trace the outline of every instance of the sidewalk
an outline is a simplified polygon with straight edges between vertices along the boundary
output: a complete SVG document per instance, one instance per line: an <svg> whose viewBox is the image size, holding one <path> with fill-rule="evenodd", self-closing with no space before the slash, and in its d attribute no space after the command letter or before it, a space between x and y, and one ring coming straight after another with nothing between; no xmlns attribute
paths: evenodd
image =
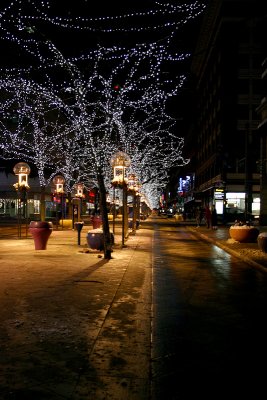
<svg viewBox="0 0 267 400"><path fill-rule="evenodd" d="M198 235L201 239L206 240L216 245L229 253L242 259L253 267L259 269L264 272L267 272L267 254L262 252L259 248L257 242L253 243L241 243L234 241L230 238L229 231L230 226L219 226L217 230L209 229L204 225L197 227L193 222L189 225L185 223L185 224L190 231L196 235ZM260 233L263 232L267 232L267 227L257 227Z"/></svg>
<svg viewBox="0 0 267 400"><path fill-rule="evenodd" d="M54 230L48 242L47 249L35 251L32 237L11 240L7 238L0 239L0 299L1 303L0 316L0 400L43 399L51 400L114 399L148 400L149 396L149 372L146 366L150 364L152 292L151 294L152 268L153 229L142 229L142 224L137 234L128 238L125 248L121 249L120 231L116 226L115 245L111 260L105 261L101 252L89 250L86 242L87 226L81 231L81 246L78 245L78 232L70 230ZM198 228L192 224L186 224L186 228L203 240L208 241L243 259L254 267L267 272L267 255L258 250L257 243L240 244L229 240L229 228L221 227L214 231L203 226ZM175 227L180 225L173 220L167 222Z"/></svg>
<svg viewBox="0 0 267 400"><path fill-rule="evenodd" d="M149 230L143 233L141 229L135 237L130 235L125 248L120 249L120 237L115 235L115 248L110 261L104 260L102 252L88 250L86 235L88 228L81 231L81 245L77 245L77 232L71 230L53 231L48 241L47 250L35 250L32 237L11 240L0 239L0 299L1 303L0 316L0 400L44 399L51 400L74 399L124 399L128 398L140 400L149 398L149 379L147 366L150 361L151 287L151 257L152 235Z"/></svg>

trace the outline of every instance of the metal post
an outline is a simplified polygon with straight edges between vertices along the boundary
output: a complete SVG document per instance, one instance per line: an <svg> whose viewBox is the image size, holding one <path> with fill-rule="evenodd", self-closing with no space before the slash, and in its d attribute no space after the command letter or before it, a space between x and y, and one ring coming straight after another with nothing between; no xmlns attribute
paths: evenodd
<svg viewBox="0 0 267 400"><path fill-rule="evenodd" d="M59 221L58 214L58 198L59 196L56 192L56 230L58 230Z"/></svg>
<svg viewBox="0 0 267 400"><path fill-rule="evenodd" d="M64 214L63 203L63 193L60 193L61 210L61 214L62 228L63 231L63 223L64 217L63 212Z"/></svg>
<svg viewBox="0 0 267 400"><path fill-rule="evenodd" d="M21 202L20 193L18 190L18 201L17 212L18 228L18 238L21 238Z"/></svg>
<svg viewBox="0 0 267 400"><path fill-rule="evenodd" d="M29 224L28 217L28 197L27 190L24 195L25 207L25 223L26 225L25 227L26 239L28 235L28 222Z"/></svg>
<svg viewBox="0 0 267 400"><path fill-rule="evenodd" d="M124 179L123 180L123 201L122 218L122 246L124 246L125 232L125 199L126 195L125 197L126 189Z"/></svg>
<svg viewBox="0 0 267 400"><path fill-rule="evenodd" d="M115 198L115 185L113 188L113 235L115 235L115 221L116 213Z"/></svg>

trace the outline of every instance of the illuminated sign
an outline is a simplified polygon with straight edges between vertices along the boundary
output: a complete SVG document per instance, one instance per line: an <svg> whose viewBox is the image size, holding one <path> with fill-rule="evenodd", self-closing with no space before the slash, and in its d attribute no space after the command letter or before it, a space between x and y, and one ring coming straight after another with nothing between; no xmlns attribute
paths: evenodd
<svg viewBox="0 0 267 400"><path fill-rule="evenodd" d="M224 190L222 189L217 188L216 190L215 188L214 196L216 200L223 200L224 198Z"/></svg>

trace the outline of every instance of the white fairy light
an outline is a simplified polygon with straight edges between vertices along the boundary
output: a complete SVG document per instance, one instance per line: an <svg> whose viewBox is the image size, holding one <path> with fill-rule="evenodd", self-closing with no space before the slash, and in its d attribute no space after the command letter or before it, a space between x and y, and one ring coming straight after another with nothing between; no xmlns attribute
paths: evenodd
<svg viewBox="0 0 267 400"><path fill-rule="evenodd" d="M204 9L198 1L190 5L177 6L168 4L160 5L154 10L144 13L135 13L112 17L69 18L51 15L51 2L32 0L24 10L25 1L17 0L0 12L0 32L2 40L15 43L35 60L33 65L22 67L1 67L0 72L0 128L1 132L0 149L2 157L24 159L33 163L38 169L40 183L43 187L50 182L54 175L59 173L65 176L67 190L71 190L74 181L84 182L87 187L95 185L99 171L105 176L106 188L111 180L110 158L120 147L131 157L131 172L137 175L147 198L158 196L158 192L167 182L167 172L174 166L188 163L182 156L183 139L175 135L175 120L169 117L165 107L167 99L178 94L186 78L182 73L172 78L163 74L166 63L182 62L190 57L189 53L172 53L170 49L173 35L180 25L185 23ZM130 47L118 46L97 47L66 58L51 41L40 35L36 27L42 21L50 26L58 26L64 32L65 30L115 32L125 29L116 27L119 21L129 20L134 22L136 17L163 15L181 16L179 20L161 25L174 29L164 40L138 44ZM161 24L140 27L133 25L126 29L130 32L145 30L152 31ZM100 27L104 20L108 25L115 21L115 27ZM10 26L16 27L11 33ZM31 8L31 13L25 14Z"/></svg>

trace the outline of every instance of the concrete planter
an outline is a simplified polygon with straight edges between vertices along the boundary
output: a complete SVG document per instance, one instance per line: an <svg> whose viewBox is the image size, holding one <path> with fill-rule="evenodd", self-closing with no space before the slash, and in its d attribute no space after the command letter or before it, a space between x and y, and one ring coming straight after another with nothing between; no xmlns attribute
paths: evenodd
<svg viewBox="0 0 267 400"><path fill-rule="evenodd" d="M258 246L261 251L265 253L267 253L267 232L263 232L258 235L257 240Z"/></svg>
<svg viewBox="0 0 267 400"><path fill-rule="evenodd" d="M35 250L46 250L48 240L52 232L53 228L52 222L42 221L31 221L29 227L29 231L33 237L35 246Z"/></svg>
<svg viewBox="0 0 267 400"><path fill-rule="evenodd" d="M257 238L259 234L259 230L258 229L254 227L244 226L234 226L230 227L229 232L231 238L242 243L252 243L257 241Z"/></svg>
<svg viewBox="0 0 267 400"><path fill-rule="evenodd" d="M89 248L101 251L104 250L104 237L102 229L95 229L88 231L86 239L87 239L87 243ZM111 237L111 241L113 245L114 243L114 237L113 233L110 233Z"/></svg>

